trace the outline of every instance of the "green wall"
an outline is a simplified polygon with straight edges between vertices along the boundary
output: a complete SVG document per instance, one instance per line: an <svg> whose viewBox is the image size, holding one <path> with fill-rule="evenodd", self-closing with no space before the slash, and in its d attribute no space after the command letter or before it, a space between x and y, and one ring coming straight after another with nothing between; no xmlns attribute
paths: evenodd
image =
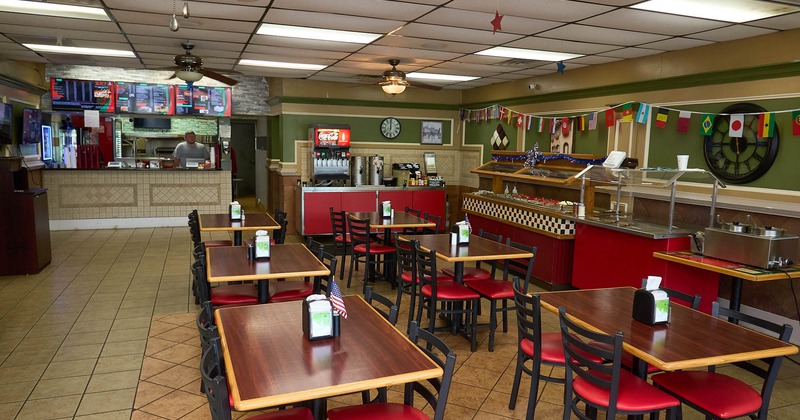
<svg viewBox="0 0 800 420"><path fill-rule="evenodd" d="M656 110L651 113L652 123L648 166L675 168L676 154L689 154L689 168L708 168L703 155L704 139L700 132L701 113L718 113L728 106L742 102L725 102L721 103L694 105L681 105L675 109L694 111L692 115L687 133L677 133L678 111L670 111L666 127L662 129L655 127ZM800 167L794 159L800 155L800 137L793 136L792 129L791 112L775 113L776 127L780 135L778 156L769 171L762 177L746 185L750 187L757 187L800 191ZM756 104L771 112L799 109L797 99L776 99L748 102Z"/></svg>
<svg viewBox="0 0 800 420"><path fill-rule="evenodd" d="M341 116L309 115L282 114L274 117L270 120L272 139L279 139L272 142L271 156L279 156L282 161L287 162L295 161L294 150L294 141L302 139L307 139L309 127L316 124L343 124L351 126L352 143L367 142L378 142L390 144L420 144L422 119L415 119L396 117L401 124L401 131L398 137L390 140L383 137L380 132L380 125L385 117L363 117ZM443 144L450 144L452 129L451 121L433 118L429 121L443 121ZM436 147L427 144L426 147Z"/></svg>

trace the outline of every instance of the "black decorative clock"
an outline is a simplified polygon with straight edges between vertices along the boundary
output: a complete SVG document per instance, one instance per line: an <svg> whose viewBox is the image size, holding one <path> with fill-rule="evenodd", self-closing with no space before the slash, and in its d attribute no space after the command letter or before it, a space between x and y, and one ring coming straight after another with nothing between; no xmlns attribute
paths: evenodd
<svg viewBox="0 0 800 420"><path fill-rule="evenodd" d="M390 139L394 139L399 135L401 131L401 127L400 123L396 118L392 117L388 117L383 120L380 126L381 133L385 138Z"/></svg>
<svg viewBox="0 0 800 420"><path fill-rule="evenodd" d="M772 137L758 137L759 121L759 114L766 113L766 109L754 104L744 103L732 105L724 109L714 119L712 135L705 136L704 145L704 157L712 173L722 180L732 184L745 184L753 181L764 175L770 168L776 159L779 147L779 132L776 125ZM743 137L730 137L730 116L734 114L744 114Z"/></svg>

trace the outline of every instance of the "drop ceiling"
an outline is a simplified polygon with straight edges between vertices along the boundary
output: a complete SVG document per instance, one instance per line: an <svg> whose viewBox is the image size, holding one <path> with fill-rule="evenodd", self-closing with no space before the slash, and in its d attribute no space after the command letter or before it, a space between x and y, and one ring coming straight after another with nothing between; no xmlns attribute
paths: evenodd
<svg viewBox="0 0 800 420"><path fill-rule="evenodd" d="M144 69L162 69L173 65L173 56L183 52L179 44L187 39L196 45L193 52L204 58L206 67L222 72L352 83L369 83L368 75L377 76L390 67L387 62L391 58L400 60L399 71L453 74L480 77L470 82L429 82L446 88L463 89L555 72L555 63L474 55L474 53L496 46L537 49L584 55L564 62L566 70L800 28L800 12L741 24L658 13L630 8L642 0L599 0L583 1L561 0L334 0L193 0L188 2L191 14L189 20L179 16L184 1L152 0L57 0L51 2L105 8L113 22L81 20L0 12L0 58L54 64L79 64L81 56L36 53L24 47L23 43L56 44L60 39L63 45L133 50L137 57L108 59L85 57L84 64L109 63L117 67ZM376 33L383 35L368 45L272 37L256 34L261 23L268 23ZM237 65L238 59L250 59L325 65L321 71L274 69ZM177 8L180 29L173 33L168 27L173 7ZM492 34L492 20L498 7L502 18L502 30Z"/></svg>

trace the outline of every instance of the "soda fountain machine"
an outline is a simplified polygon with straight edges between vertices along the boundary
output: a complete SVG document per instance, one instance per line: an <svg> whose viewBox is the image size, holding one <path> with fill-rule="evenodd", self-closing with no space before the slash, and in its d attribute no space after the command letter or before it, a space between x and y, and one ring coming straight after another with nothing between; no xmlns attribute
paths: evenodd
<svg viewBox="0 0 800 420"><path fill-rule="evenodd" d="M312 149L310 178L313 186L347 186L350 176L350 148L351 130L349 125L340 125L318 124L309 127L309 137Z"/></svg>

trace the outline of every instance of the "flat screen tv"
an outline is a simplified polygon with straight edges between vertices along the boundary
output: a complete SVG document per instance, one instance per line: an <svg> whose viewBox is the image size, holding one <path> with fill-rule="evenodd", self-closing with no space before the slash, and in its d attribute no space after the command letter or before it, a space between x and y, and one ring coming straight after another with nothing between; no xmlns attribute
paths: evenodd
<svg viewBox="0 0 800 420"><path fill-rule="evenodd" d="M0 144L12 144L12 126L13 110L12 105L8 104L0 103Z"/></svg>
<svg viewBox="0 0 800 420"><path fill-rule="evenodd" d="M167 130L171 129L171 119L167 118L133 118L133 124L134 128L141 129L160 129Z"/></svg>
<svg viewBox="0 0 800 420"><path fill-rule="evenodd" d="M40 110L34 109L26 109L23 110L22 127L22 135L21 142L24 144L36 144L41 141L41 137L42 115Z"/></svg>
<svg viewBox="0 0 800 420"><path fill-rule="evenodd" d="M116 104L117 112L124 113L174 115L175 111L174 100L174 85L122 82L116 82Z"/></svg>
<svg viewBox="0 0 800 420"><path fill-rule="evenodd" d="M106 113L112 113L116 112L115 105L114 82L108 81L92 81L71 79L51 78L50 81L52 105L53 110L96 110Z"/></svg>
<svg viewBox="0 0 800 420"><path fill-rule="evenodd" d="M231 87L218 87L194 86L190 88L186 85L178 85L176 90L175 111L176 115L226 116L231 116Z"/></svg>

